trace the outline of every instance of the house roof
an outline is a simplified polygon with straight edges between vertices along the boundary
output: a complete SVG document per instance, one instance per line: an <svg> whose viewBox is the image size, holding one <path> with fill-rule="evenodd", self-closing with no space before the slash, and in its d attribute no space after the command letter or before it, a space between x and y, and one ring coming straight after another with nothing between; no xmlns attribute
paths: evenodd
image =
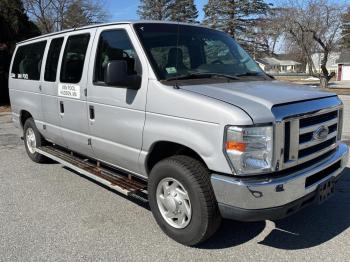
<svg viewBox="0 0 350 262"><path fill-rule="evenodd" d="M299 65L302 64L293 60L278 60L280 61L280 65L285 66L295 65Z"/></svg>
<svg viewBox="0 0 350 262"><path fill-rule="evenodd" d="M337 64L346 64L350 63L350 49L344 49L341 53L338 60L337 59Z"/></svg>
<svg viewBox="0 0 350 262"><path fill-rule="evenodd" d="M287 66L296 65L300 65L300 63L292 60L280 60L276 58L272 57L263 57L265 58L257 59L257 63L258 62L262 64L273 66Z"/></svg>
<svg viewBox="0 0 350 262"><path fill-rule="evenodd" d="M258 62L262 64L275 66L273 65L279 65L279 61L275 58L271 57L264 57L266 58L257 59L257 63Z"/></svg>

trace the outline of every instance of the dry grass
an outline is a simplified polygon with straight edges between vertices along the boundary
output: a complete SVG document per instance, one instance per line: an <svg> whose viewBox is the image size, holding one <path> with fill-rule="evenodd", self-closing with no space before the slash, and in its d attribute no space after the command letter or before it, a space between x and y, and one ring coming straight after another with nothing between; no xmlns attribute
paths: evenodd
<svg viewBox="0 0 350 262"><path fill-rule="evenodd" d="M315 86L319 86L320 83L319 80L305 80L310 77L308 76L277 76L276 79L280 81L292 82L293 83L307 85ZM341 88L334 87L326 89L328 91L335 93L339 95L350 95L350 83L349 86L344 88L345 87ZM332 84L332 83L336 83L335 79L331 79L329 83Z"/></svg>

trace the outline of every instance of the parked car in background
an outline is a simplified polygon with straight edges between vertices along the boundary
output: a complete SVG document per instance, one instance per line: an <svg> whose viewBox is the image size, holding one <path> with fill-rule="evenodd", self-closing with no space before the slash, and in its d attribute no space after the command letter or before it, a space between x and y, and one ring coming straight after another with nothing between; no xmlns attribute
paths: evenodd
<svg viewBox="0 0 350 262"><path fill-rule="evenodd" d="M152 212L161 229L169 236L182 244L191 246L203 242L215 233L222 218L249 221L284 218L313 203L321 203L334 193L334 187L347 163L348 147L341 141L343 108L342 103L335 94L277 81L266 75L245 51L228 34L196 25L147 21L95 25L49 34L18 43L12 60L9 82L14 124L23 130L23 137L27 154L34 162L43 162L49 157L126 195L147 193Z"/></svg>

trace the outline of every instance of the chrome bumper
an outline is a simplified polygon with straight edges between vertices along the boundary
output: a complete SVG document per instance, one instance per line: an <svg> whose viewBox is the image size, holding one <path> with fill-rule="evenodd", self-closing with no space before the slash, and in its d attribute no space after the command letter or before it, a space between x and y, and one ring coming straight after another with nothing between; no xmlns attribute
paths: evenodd
<svg viewBox="0 0 350 262"><path fill-rule="evenodd" d="M234 217L227 217L228 211L231 207L236 210L253 211L278 208L282 207L304 198L316 191L319 185L332 177L337 179L346 166L348 160L349 152L348 146L344 143L340 143L335 152L325 160L312 166L287 176L275 178L271 177L265 179L257 178L256 179L238 178L215 174L211 175L211 182L221 211L224 217L234 219ZM329 167L338 162L341 161L339 168L322 179L307 187L305 186L307 178ZM256 220L248 218L243 220Z"/></svg>

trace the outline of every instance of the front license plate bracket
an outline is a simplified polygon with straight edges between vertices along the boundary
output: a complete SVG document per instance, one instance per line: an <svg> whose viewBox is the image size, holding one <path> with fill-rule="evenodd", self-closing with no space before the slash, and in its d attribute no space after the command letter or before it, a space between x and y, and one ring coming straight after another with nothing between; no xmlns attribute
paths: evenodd
<svg viewBox="0 0 350 262"><path fill-rule="evenodd" d="M336 185L334 178L331 178L322 183L318 186L318 203L321 204L325 202L327 200L332 196L334 195L335 191L335 183Z"/></svg>

